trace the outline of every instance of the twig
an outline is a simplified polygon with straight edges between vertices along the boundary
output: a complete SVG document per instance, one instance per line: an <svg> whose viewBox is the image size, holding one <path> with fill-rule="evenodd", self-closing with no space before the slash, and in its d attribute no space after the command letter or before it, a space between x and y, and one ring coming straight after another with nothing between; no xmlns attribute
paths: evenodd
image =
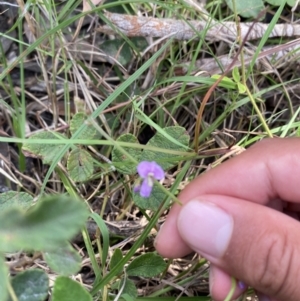
<svg viewBox="0 0 300 301"><path fill-rule="evenodd" d="M197 37L203 30L207 31L206 35L206 39L218 40L222 39L229 40L235 40L237 36L236 22L220 22L214 21L209 23L206 21L190 21L170 19L163 19L130 15L111 13L107 12L105 16L111 23L114 26L106 25L102 26L97 29L100 32L108 34L116 34L121 31L125 36L133 37L137 36L148 37L163 37L167 35L173 35L172 38L179 40L188 40ZM241 38L244 40L247 35L247 41L261 38L269 25L258 22L253 25L253 23L241 23ZM300 24L276 24L273 29L269 37L285 37L300 36ZM207 29L207 24L211 24L210 28ZM251 33L248 32L252 25Z"/></svg>

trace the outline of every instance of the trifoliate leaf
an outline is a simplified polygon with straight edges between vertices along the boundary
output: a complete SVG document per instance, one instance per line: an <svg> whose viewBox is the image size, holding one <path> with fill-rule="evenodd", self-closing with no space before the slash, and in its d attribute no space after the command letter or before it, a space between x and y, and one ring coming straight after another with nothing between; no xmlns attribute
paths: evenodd
<svg viewBox="0 0 300 301"><path fill-rule="evenodd" d="M77 251L69 244L64 245L66 246L56 248L55 250L49 251L43 253L45 261L46 261L49 266L52 270L60 275L66 276L70 276L75 274L80 270L81 266L81 258Z"/></svg>
<svg viewBox="0 0 300 301"><path fill-rule="evenodd" d="M2 211L13 207L17 207L23 209L28 209L33 203L33 197L27 193L25 192L9 191L0 194L0 211Z"/></svg>
<svg viewBox="0 0 300 301"><path fill-rule="evenodd" d="M233 11L234 9L233 1L235 1L235 6L237 13L241 16L245 18L256 18L265 8L262 0L225 0L229 8Z"/></svg>
<svg viewBox="0 0 300 301"><path fill-rule="evenodd" d="M148 151L146 147L142 154L142 161L156 161L164 170L169 168L177 164L181 160L179 156L173 154L153 151L149 150ZM148 141L147 146L151 146L158 147L163 149L167 149L186 152L186 148L181 147L165 138L165 136L158 132ZM190 138L189 134L186 132L185 128L177 126L170 126L172 127L167 127L163 129L166 133L175 139L182 144L188 147Z"/></svg>
<svg viewBox="0 0 300 301"><path fill-rule="evenodd" d="M125 154L118 148L114 146L112 153L112 162L113 164L119 172L126 174L132 174L136 173L136 169L137 163L135 162ZM139 144L138 140L134 135L130 134L124 134L117 139L116 142L127 142ZM132 157L138 162L140 161L141 151L140 149L124 147L122 148Z"/></svg>
<svg viewBox="0 0 300 301"><path fill-rule="evenodd" d="M7 265L5 263L3 256L0 256L0 294L0 301L7 301L8 295L8 287L9 281L8 277L9 273Z"/></svg>
<svg viewBox="0 0 300 301"><path fill-rule="evenodd" d="M38 133L31 136L26 143L23 144L22 150L25 155L26 156L40 158L43 160L44 164L51 164L54 159L64 146L66 142L67 138L63 135L58 133L49 131ZM47 144L42 140L49 140L47 141L56 140L61 140L61 144ZM37 140L41 142L34 144L30 143L31 140Z"/></svg>
<svg viewBox="0 0 300 301"><path fill-rule="evenodd" d="M122 251L118 248L116 248L111 258L109 265L110 265L110 269L112 269L116 266L117 266L119 262L123 259ZM122 265L119 269L119 272L123 271L122 270Z"/></svg>
<svg viewBox="0 0 300 301"><path fill-rule="evenodd" d="M54 286L51 300L54 301L73 301L77 300L84 301L92 301L92 297L86 289L79 283L67 277L63 276L60 276L56 278L56 280Z"/></svg>
<svg viewBox="0 0 300 301"><path fill-rule="evenodd" d="M119 286L119 290L121 290L121 295L127 294L135 300L137 298L138 294L137 289L133 281L127 278L123 278L120 282ZM125 285L124 283L125 281Z"/></svg>
<svg viewBox="0 0 300 301"><path fill-rule="evenodd" d="M78 112L80 113L75 114L72 119L70 123L70 131L72 135L81 127L84 122L85 124L85 128L84 128L76 139L92 140L99 139L100 139L101 135L100 134L94 126L93 123L96 121L94 121L84 113L82 112Z"/></svg>
<svg viewBox="0 0 300 301"><path fill-rule="evenodd" d="M136 205L142 209L147 209L155 211L157 210L166 196L166 195L161 189L158 184L154 183L150 197L146 198L140 196L139 192L135 193L134 191L133 194L133 200Z"/></svg>
<svg viewBox="0 0 300 301"><path fill-rule="evenodd" d="M65 244L67 240L71 239L84 226L88 216L88 211L85 204L81 201L77 199L64 196L51 196L41 200L34 206L30 208L25 212L17 208L8 209L0 213L0 252L15 252L19 250L35 250L39 251L48 250L52 250Z"/></svg>
<svg viewBox="0 0 300 301"><path fill-rule="evenodd" d="M128 266L126 270L127 276L131 276L154 277L164 271L167 265L162 258L162 257L154 253L148 253L141 255L134 259Z"/></svg>
<svg viewBox="0 0 300 301"><path fill-rule="evenodd" d="M16 296L18 301L44 301L48 297L49 281L47 274L41 270L27 270L12 278L11 284ZM8 301L13 301L10 297Z"/></svg>
<svg viewBox="0 0 300 301"><path fill-rule="evenodd" d="M70 152L67 162L67 169L71 178L76 182L82 182L86 181L92 176L94 169L94 165L92 156L85 150L84 149L76 148Z"/></svg>

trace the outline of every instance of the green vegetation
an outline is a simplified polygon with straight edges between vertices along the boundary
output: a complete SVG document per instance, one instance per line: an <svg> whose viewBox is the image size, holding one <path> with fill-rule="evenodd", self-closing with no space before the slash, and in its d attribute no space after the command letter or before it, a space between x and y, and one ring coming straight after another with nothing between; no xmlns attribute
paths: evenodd
<svg viewBox="0 0 300 301"><path fill-rule="evenodd" d="M299 107L299 73L296 62L299 58L299 47L287 29L286 36L274 34L281 22L291 27L298 25L292 21L300 16L293 8L297 1L265 1L202 1L164 1L26 0L0 3L4 23L11 25L1 30L0 101L1 106L0 151L1 158L0 177L0 301L143 300L184 300L208 300L208 263L204 259L190 255L183 260L166 260L156 253L153 244L154 238L172 203L178 202L178 194L189 182L207 170L238 154L253 143L267 137L281 137L300 136ZM154 183L150 198L145 198L133 190L140 180L136 172L137 165L143 161L156 161L165 172L165 179ZM166 32L173 19L176 30ZM255 298L250 288L244 297ZM238 13L244 17L248 25L239 19Z"/></svg>

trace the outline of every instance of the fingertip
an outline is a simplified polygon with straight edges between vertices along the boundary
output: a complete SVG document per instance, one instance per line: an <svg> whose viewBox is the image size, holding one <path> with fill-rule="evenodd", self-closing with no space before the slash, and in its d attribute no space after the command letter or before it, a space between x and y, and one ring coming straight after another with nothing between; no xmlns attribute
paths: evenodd
<svg viewBox="0 0 300 301"><path fill-rule="evenodd" d="M177 221L176 217L169 216L165 223L161 227L159 232L155 240L154 245L159 254L163 256L163 257L174 258L182 257L192 252L191 248L187 246L185 242L181 238L177 229Z"/></svg>
<svg viewBox="0 0 300 301"><path fill-rule="evenodd" d="M210 269L209 279L210 293L211 295L215 301L221 301L225 300L232 288L233 283L232 281L232 277L221 269L211 264ZM240 281L236 280L236 287L232 297L232 299L235 299L242 295L248 287L247 285Z"/></svg>

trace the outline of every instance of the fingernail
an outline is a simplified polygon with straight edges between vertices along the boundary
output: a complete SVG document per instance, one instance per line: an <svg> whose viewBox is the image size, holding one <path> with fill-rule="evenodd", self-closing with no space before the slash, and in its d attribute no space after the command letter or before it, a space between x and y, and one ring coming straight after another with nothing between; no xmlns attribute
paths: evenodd
<svg viewBox="0 0 300 301"><path fill-rule="evenodd" d="M181 236L192 249L205 257L207 255L216 259L221 257L225 253L231 238L233 230L233 220L231 216L223 210L216 206L215 204L208 202L196 200L192 200L185 205L181 210L178 219L178 229Z"/></svg>

